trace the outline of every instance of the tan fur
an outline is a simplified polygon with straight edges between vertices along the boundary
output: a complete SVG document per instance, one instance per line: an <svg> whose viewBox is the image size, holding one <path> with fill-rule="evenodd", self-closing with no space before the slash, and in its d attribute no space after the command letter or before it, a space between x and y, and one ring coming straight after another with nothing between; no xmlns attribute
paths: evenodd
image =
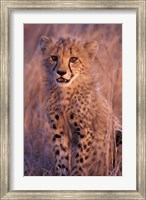
<svg viewBox="0 0 146 200"><path fill-rule="evenodd" d="M93 78L92 69L92 64L98 49L98 44L96 41L92 42L83 42L75 38L71 38L69 37L56 39L43 36L40 40L40 46L42 53L43 63L45 70L48 99L46 105L46 110L48 121L52 129L52 140L54 144L55 167L56 175L70 175L74 176L89 175L107 175L107 167L108 165L106 155L107 146L106 143L109 129L108 124L109 114L111 119L110 125L111 124L110 130L115 130L114 118L109 106L101 94L97 89L96 82ZM78 58L75 62L70 62L72 57ZM57 60L53 61L51 56L55 56ZM61 76L62 77L61 81L66 80L63 82L57 82ZM63 76L59 75L60 71L65 73Z"/></svg>

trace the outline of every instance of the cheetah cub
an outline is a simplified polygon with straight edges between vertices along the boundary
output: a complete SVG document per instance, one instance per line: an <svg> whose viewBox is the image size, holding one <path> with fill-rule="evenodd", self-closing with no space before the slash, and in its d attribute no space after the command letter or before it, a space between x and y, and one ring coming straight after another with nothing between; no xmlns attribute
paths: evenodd
<svg viewBox="0 0 146 200"><path fill-rule="evenodd" d="M98 49L98 44L96 41L92 42L84 42L70 37L55 39L57 38L49 38L43 35L40 39L40 47L42 55L42 62L45 69L45 73L47 81L47 87L48 99L46 105L47 118L52 131L52 140L54 148L55 168L56 175L63 176L75 176L106 175L106 145L105 140L107 133L107 117L109 113L108 105L102 96L97 90L96 82L93 79L91 67L97 51Z"/></svg>

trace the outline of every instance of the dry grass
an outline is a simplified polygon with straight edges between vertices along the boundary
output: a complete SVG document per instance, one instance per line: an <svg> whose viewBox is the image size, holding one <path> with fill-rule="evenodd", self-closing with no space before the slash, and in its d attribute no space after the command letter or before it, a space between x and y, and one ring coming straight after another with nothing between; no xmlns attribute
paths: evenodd
<svg viewBox="0 0 146 200"><path fill-rule="evenodd" d="M25 64L24 73L24 95L25 93L24 102L24 135L25 141L24 146L25 154L24 167L26 176L47 176L54 175L54 159L52 155L52 146L49 133L50 128L43 110L46 99L46 94L42 78L43 76L43 71L40 62L40 53L38 47L38 43L40 36L44 35L51 36L68 34L83 38L86 40L98 40L100 45L99 51L93 67L95 76L103 94L109 103L111 112L109 113L108 122L107 122L109 129L107 136L106 161L107 168L106 175L116 176L117 175L122 175L122 148L120 131L116 136L113 131L114 125L111 120L116 114L121 124L122 120L122 29L122 25L85 25L45 25L33 25L29 24L24 26L24 60Z"/></svg>

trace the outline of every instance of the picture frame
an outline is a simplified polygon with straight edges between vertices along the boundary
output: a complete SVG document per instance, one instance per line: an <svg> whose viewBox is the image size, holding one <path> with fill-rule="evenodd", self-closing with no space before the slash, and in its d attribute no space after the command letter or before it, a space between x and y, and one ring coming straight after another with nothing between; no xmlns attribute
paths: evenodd
<svg viewBox="0 0 146 200"><path fill-rule="evenodd" d="M1 91L1 98L0 103L1 109L0 113L1 115L0 119L1 129L0 134L1 140L1 148L0 155L1 159L0 163L1 169L0 175L1 185L1 199L104 199L146 199L146 189L145 191L146 183L146 161L145 163L146 154L145 150L146 144L146 137L145 135L146 127L145 123L146 119L146 98L145 100L146 82L145 78L146 76L146 56L145 58L146 52L145 48L146 44L146 36L145 32L146 26L146 4L145 0L118 1L77 1L60 1L31 1L15 0L11 1L7 0L1 0L1 69L0 75ZM10 179L9 172L11 165L9 157L10 151L9 144L11 143L9 134L10 128L10 112L9 114L10 106L10 84L9 80L10 72L10 67L9 69L10 61L9 59L10 55L9 47L10 41L9 29L10 21L10 16L11 10L17 9L52 9L84 9L85 11L89 9L128 9L126 10L134 9L136 10L137 30L137 80L136 84L137 84L136 96L137 104L136 112L137 118L137 143L136 141L137 149L137 159L136 163L137 167L137 186L135 191L76 191L31 191L10 191L9 184L10 186Z"/></svg>

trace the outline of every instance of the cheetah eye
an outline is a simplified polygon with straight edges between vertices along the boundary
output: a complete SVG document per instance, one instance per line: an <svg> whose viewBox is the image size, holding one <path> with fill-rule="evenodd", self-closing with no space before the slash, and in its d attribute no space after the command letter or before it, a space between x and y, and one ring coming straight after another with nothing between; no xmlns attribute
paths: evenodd
<svg viewBox="0 0 146 200"><path fill-rule="evenodd" d="M51 58L53 61L57 62L58 60L58 56L52 55Z"/></svg>
<svg viewBox="0 0 146 200"><path fill-rule="evenodd" d="M73 63L79 58L75 57L71 57L69 61L72 63Z"/></svg>

